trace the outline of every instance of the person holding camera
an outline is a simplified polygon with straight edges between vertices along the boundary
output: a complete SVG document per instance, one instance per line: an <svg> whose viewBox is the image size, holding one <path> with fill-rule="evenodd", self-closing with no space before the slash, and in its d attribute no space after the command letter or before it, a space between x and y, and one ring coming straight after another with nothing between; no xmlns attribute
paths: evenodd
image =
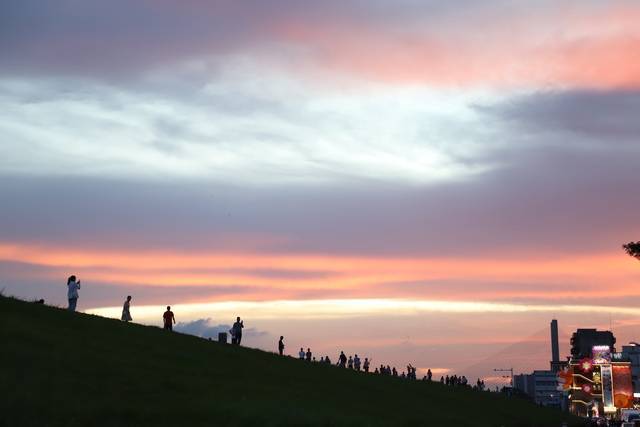
<svg viewBox="0 0 640 427"><path fill-rule="evenodd" d="M232 343L238 345L242 344L241 343L242 336L242 332L243 326L244 328L243 322L239 316L238 316L236 321L233 325L232 330Z"/></svg>
<svg viewBox="0 0 640 427"><path fill-rule="evenodd" d="M78 290L80 289L81 285L80 280L76 280L76 276L73 275L68 278L67 287L68 285L68 310L74 312L75 312L78 298L79 298Z"/></svg>

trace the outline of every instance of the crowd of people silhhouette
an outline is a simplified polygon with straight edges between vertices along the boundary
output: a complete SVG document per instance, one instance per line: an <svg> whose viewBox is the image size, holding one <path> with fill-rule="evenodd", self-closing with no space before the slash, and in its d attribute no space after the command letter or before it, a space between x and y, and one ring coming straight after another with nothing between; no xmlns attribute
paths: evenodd
<svg viewBox="0 0 640 427"><path fill-rule="evenodd" d="M386 365L382 364L371 371L371 360L366 356L363 361L358 354L348 356L341 350L335 366L353 371L412 380L417 380L417 368L410 364L406 366L406 370L399 373L395 366ZM441 376L439 382L445 386L460 387L467 387L482 391L486 390L484 381L480 379L472 386L465 376L454 375ZM68 310L72 312L76 310L81 282L73 275L67 279ZM307 362L313 362L328 365L333 365L329 355L323 356L317 361L310 348L301 347L297 357L301 360ZM232 345L240 345L242 341L242 334L244 326L243 320L238 316L229 331ZM177 323L175 316L168 305L162 317L164 330L173 331L173 325ZM129 322L133 320L130 312L132 296L128 295L124 301L121 318L122 322ZM277 346L279 356L285 356L284 336L280 336ZM429 368L421 380L428 382L433 381L433 373ZM38 303L45 303L41 299Z"/></svg>

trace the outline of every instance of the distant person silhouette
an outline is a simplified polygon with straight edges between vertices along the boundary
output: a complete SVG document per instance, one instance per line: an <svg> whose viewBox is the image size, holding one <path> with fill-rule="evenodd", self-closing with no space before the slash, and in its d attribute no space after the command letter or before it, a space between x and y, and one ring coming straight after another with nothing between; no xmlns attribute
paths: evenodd
<svg viewBox="0 0 640 427"><path fill-rule="evenodd" d="M172 331L173 327L173 323L174 325L176 323L174 314L171 310L171 306L167 306L167 311L163 314L164 328L166 330Z"/></svg>
<svg viewBox="0 0 640 427"><path fill-rule="evenodd" d="M370 362L366 356L364 362L363 366L365 373L368 373L369 371L370 366Z"/></svg>
<svg viewBox="0 0 640 427"><path fill-rule="evenodd" d="M244 327L243 322L238 315L236 322L233 325L232 329L233 333L233 336L232 343L236 343L234 344L239 345L241 344L242 336L242 330Z"/></svg>
<svg viewBox="0 0 640 427"><path fill-rule="evenodd" d="M348 369L353 369L353 361L352 356L349 356L348 361Z"/></svg>
<svg viewBox="0 0 640 427"><path fill-rule="evenodd" d="M361 367L361 361L357 354L356 354L353 361L354 367L356 371L360 371Z"/></svg>
<svg viewBox="0 0 640 427"><path fill-rule="evenodd" d="M81 287L80 279L76 281L76 277L77 276L73 275L68 278L67 287L68 285L68 310L74 312L76 311L77 301L79 297L78 291Z"/></svg>
<svg viewBox="0 0 640 427"><path fill-rule="evenodd" d="M346 368L347 358L343 351L342 350L339 356L339 361L338 363L341 368Z"/></svg>
<svg viewBox="0 0 640 427"><path fill-rule="evenodd" d="M299 354L299 358L300 360L304 360L306 355L306 354L303 349L304 348L300 348Z"/></svg>
<svg viewBox="0 0 640 427"><path fill-rule="evenodd" d="M429 369L428 368L427 375L427 380L430 381L432 380L432 371Z"/></svg>
<svg viewBox="0 0 640 427"><path fill-rule="evenodd" d="M282 336L281 335L278 343L278 347L279 355L281 355L282 357L284 350L285 346L283 341L284 337Z"/></svg>
<svg viewBox="0 0 640 427"><path fill-rule="evenodd" d="M325 359L325 363L327 364L331 364L331 361L328 355L327 357L326 355Z"/></svg>
<svg viewBox="0 0 640 427"><path fill-rule="evenodd" d="M132 320L132 318L130 314L130 302L132 298L131 296L127 296L127 297L124 303L122 313L121 320L125 322L133 321Z"/></svg>
<svg viewBox="0 0 640 427"><path fill-rule="evenodd" d="M309 347L306 353L306 359L307 361L311 361L312 359L312 353Z"/></svg>

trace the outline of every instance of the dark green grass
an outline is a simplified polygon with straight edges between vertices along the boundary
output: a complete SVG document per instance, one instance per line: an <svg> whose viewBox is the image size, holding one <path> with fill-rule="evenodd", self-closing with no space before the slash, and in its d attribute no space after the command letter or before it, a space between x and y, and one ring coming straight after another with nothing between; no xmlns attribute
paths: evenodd
<svg viewBox="0 0 640 427"><path fill-rule="evenodd" d="M287 425L418 426L560 426L564 419L572 425L581 425L577 420L557 411L538 407L526 401L506 398L498 394L448 388L440 385L361 374L329 366L308 363L256 350L223 345L186 335L166 332L158 328L141 326L0 297L0 384L3 388L0 402L0 426L111 426L130 425L213 426L222 425L263 426Z"/></svg>

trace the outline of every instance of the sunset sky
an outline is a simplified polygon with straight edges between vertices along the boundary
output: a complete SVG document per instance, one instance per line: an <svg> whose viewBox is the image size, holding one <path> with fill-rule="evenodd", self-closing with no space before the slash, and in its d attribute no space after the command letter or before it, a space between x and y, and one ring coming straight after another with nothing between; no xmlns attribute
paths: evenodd
<svg viewBox="0 0 640 427"><path fill-rule="evenodd" d="M291 354L303 346L335 359L339 351L371 357L374 365L416 366L493 380L493 368L514 367L518 372L549 367L548 321L559 319L565 355L570 333L578 327L613 328L619 345L640 339L640 263L622 252L621 244L640 238L640 3L636 1L571 1L301 0L240 1L168 0L10 0L0 3L0 289L4 294L66 306L66 277L75 273L81 280L79 310L118 318L125 296L132 295L133 321L159 325L164 306L171 305L183 331L210 336L242 315L247 326L246 345L274 351L281 334Z"/></svg>

